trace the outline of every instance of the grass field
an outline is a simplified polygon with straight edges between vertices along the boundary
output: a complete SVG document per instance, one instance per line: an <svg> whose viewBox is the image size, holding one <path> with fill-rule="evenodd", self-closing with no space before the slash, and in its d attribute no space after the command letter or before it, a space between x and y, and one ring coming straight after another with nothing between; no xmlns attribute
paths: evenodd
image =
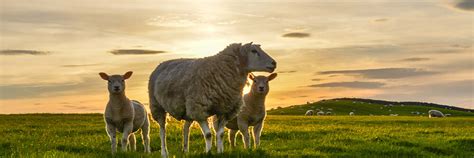
<svg viewBox="0 0 474 158"><path fill-rule="evenodd" d="M242 149L242 144L239 136L238 149L230 150L227 143L224 154L215 154L215 144L211 154L204 154L204 141L197 125L192 125L190 151L186 156L181 151L181 122L171 119L168 124L168 149L170 154L179 157L204 157L208 156L223 157L278 157L282 156L309 157L325 156L334 157L461 157L474 157L474 117L429 118L425 117L401 116L397 117L381 116L297 116L271 115L267 117L262 137L261 148L254 150L248 150ZM111 157L109 141L105 131L102 115L98 114L26 114L24 115L0 115L0 133L4 134L0 142L0 157ZM159 132L157 124L153 123L151 137L152 154L144 154L140 136L138 139L138 152L116 153L115 157L159 157L160 153Z"/></svg>

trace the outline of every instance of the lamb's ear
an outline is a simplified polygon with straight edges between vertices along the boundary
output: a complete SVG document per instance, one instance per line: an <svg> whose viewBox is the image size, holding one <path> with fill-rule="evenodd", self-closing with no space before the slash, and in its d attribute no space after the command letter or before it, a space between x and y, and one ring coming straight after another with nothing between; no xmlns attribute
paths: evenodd
<svg viewBox="0 0 474 158"><path fill-rule="evenodd" d="M133 73L132 71L130 71L126 72L123 76L123 77L125 80L129 78L130 78Z"/></svg>
<svg viewBox="0 0 474 158"><path fill-rule="evenodd" d="M249 76L248 76L253 82L255 77L253 73L249 73Z"/></svg>
<svg viewBox="0 0 474 158"><path fill-rule="evenodd" d="M108 80L109 78L109 77L106 73L102 72L99 73L99 74L102 79L104 80Z"/></svg>
<svg viewBox="0 0 474 158"><path fill-rule="evenodd" d="M272 74L268 76L268 81L270 81L277 77L277 73L272 73Z"/></svg>

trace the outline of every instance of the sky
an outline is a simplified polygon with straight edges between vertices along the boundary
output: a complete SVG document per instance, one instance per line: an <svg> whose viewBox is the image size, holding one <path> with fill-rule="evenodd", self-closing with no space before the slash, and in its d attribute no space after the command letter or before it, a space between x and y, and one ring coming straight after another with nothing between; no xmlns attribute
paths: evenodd
<svg viewBox="0 0 474 158"><path fill-rule="evenodd" d="M135 72L127 82L126 95L131 98L148 104L147 84L149 75L160 62L177 58L195 58L214 55L231 43L257 43L276 60L278 77L270 82L270 92L267 97L266 108L282 107L338 97L354 97L402 101L418 101L452 105L474 109L474 0L337 0L295 1L291 0L259 1L202 1L112 0L108 1L76 0L0 0L0 113L102 113L108 100L107 82L101 79L97 73L122 74L130 70ZM259 75L270 75L267 73L255 73Z"/></svg>

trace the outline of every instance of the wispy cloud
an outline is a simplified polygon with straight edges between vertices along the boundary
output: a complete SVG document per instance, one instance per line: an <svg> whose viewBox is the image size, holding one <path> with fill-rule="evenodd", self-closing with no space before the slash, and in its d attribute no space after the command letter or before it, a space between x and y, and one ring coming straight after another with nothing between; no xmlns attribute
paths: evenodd
<svg viewBox="0 0 474 158"><path fill-rule="evenodd" d="M412 57L410 58L406 58L398 60L398 61L407 62L413 62L424 61L431 60L430 58L416 57Z"/></svg>
<svg viewBox="0 0 474 158"><path fill-rule="evenodd" d="M45 51L31 50L14 50L8 49L6 50L0 50L0 55L46 55L50 53L50 52Z"/></svg>
<svg viewBox="0 0 474 158"><path fill-rule="evenodd" d="M420 76L429 75L437 73L438 72L429 71L421 69L413 68L380 68L378 69L371 69L349 70L326 71L318 72L318 74L327 75L339 74L360 76L365 78L380 79L394 79L412 77Z"/></svg>
<svg viewBox="0 0 474 158"><path fill-rule="evenodd" d="M472 0L460 0L456 2L454 3L456 4L454 4L456 8L457 8L468 11L474 11L474 1Z"/></svg>
<svg viewBox="0 0 474 158"><path fill-rule="evenodd" d="M309 33L299 32L294 32L290 33L287 33L282 35L282 37L291 38L303 38L310 37L310 34Z"/></svg>
<svg viewBox="0 0 474 158"><path fill-rule="evenodd" d="M97 66L101 64L68 64L66 65L61 65L61 67L66 67L70 68L77 67L84 67Z"/></svg>
<svg viewBox="0 0 474 158"><path fill-rule="evenodd" d="M110 51L111 54L118 55L144 55L157 54L168 53L165 51L157 50L153 50L137 49L116 49L118 50L114 50Z"/></svg>
<svg viewBox="0 0 474 158"><path fill-rule="evenodd" d="M374 22L385 22L389 20L386 18L378 18L380 19L375 19Z"/></svg>
<svg viewBox="0 0 474 158"><path fill-rule="evenodd" d="M281 74L284 73L294 73L298 71L294 70L289 70L287 71L280 71L276 72Z"/></svg>
<svg viewBox="0 0 474 158"><path fill-rule="evenodd" d="M366 89L370 89L379 88L385 85L384 83L378 82L367 82L354 81L350 82L333 82L318 84L309 85L308 87L338 87L349 88Z"/></svg>

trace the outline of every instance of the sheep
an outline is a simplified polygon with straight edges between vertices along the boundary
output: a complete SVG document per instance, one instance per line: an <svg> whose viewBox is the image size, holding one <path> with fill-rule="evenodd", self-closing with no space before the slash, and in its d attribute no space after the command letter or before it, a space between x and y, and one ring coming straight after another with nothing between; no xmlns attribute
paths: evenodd
<svg viewBox="0 0 474 158"><path fill-rule="evenodd" d="M391 114L388 116L398 116L398 114Z"/></svg>
<svg viewBox="0 0 474 158"><path fill-rule="evenodd" d="M161 155L166 158L167 156L165 118L167 113L178 120L186 120L183 129L183 151L188 153L189 131L189 127L193 121L197 121L201 128L206 144L205 152L210 152L212 145L212 137L207 118L216 114L217 118L213 124L216 132L217 148L217 153L222 153L224 150L222 138L225 124L236 116L240 109L243 103L242 96L242 92L247 80L248 73L255 71L261 71L270 73L274 71L277 63L265 52L258 45L251 42L243 45L239 43L231 44L217 54L212 56L195 59L176 59L163 62L157 66L150 76L148 88L150 101L150 107L153 118L157 121L160 127L161 149Z"/></svg>
<svg viewBox="0 0 474 158"><path fill-rule="evenodd" d="M448 113L449 114L445 114L446 117L450 117L452 115Z"/></svg>
<svg viewBox="0 0 474 158"><path fill-rule="evenodd" d="M244 95L244 104L242 107L240 112L237 117L229 121L226 126L229 130L229 140L231 147L235 147L235 136L238 130L242 134L245 148L250 148L249 129L250 126L253 126L253 132L254 146L255 148L259 146L260 142L261 131L262 131L266 114L265 107L265 98L269 91L269 87L268 82L274 79L277 75L277 73L273 73L267 77L265 76L255 76L250 73L249 78L253 81L252 83L250 92ZM312 114L310 115L314 114L312 110L307 110Z"/></svg>
<svg viewBox="0 0 474 158"><path fill-rule="evenodd" d="M318 116L323 115L326 113L324 111L320 111L316 113Z"/></svg>
<svg viewBox="0 0 474 158"><path fill-rule="evenodd" d="M441 111L435 110L429 110L428 113L429 114L429 118L436 117L445 117L445 116Z"/></svg>
<svg viewBox="0 0 474 158"><path fill-rule="evenodd" d="M349 115L352 116L356 114L354 112L350 112Z"/></svg>
<svg viewBox="0 0 474 158"><path fill-rule="evenodd" d="M331 115L332 113L328 111L328 112L325 113L325 115Z"/></svg>
<svg viewBox="0 0 474 158"><path fill-rule="evenodd" d="M330 111L334 110L331 108L326 109L329 111Z"/></svg>
<svg viewBox="0 0 474 158"><path fill-rule="evenodd" d="M312 110L307 110L305 114L305 116L312 116L314 113L314 111Z"/></svg>
<svg viewBox="0 0 474 158"><path fill-rule="evenodd" d="M149 135L150 127L147 111L141 103L135 100L130 100L126 97L125 92L125 84L124 80L126 80L130 78L133 72L129 71L122 75L112 75L110 76L103 72L99 73L100 77L104 80L108 81L109 100L106 106L104 116L104 120L106 124L106 130L111 142L112 153L116 153L116 132L122 132L123 136L121 142L123 151L126 151L128 147L126 146L130 145L131 150L135 151L136 149L135 132L140 128L144 146L144 151L147 153L151 152Z"/></svg>

